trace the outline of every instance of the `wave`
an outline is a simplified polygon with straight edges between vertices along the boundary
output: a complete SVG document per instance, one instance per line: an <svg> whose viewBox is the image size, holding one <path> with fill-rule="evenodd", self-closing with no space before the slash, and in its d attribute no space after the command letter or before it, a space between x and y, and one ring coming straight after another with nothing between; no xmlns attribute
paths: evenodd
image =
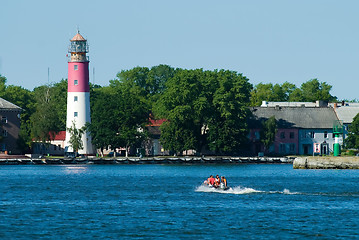
<svg viewBox="0 0 359 240"><path fill-rule="evenodd" d="M264 191L258 190L251 188L239 186L233 187L234 188L231 187L227 190L218 189L204 185L200 185L194 190L197 192L210 192L226 194L244 194L263 193L276 194L295 195L300 195L303 193L295 192L291 192L290 190L286 189L285 189L282 191Z"/></svg>
<svg viewBox="0 0 359 240"><path fill-rule="evenodd" d="M206 185L200 185L194 190L197 192L221 193L224 194L252 194L254 193L271 194L296 195L315 196L341 197L359 197L359 193L357 192L351 192L353 193L347 192L341 193L321 192L311 192L313 193L305 192L292 192L288 189L286 189L286 188L281 191L265 191L257 190L252 188L246 187L241 186L231 187L227 190L218 189L210 187Z"/></svg>
<svg viewBox="0 0 359 240"><path fill-rule="evenodd" d="M242 187L241 186L231 187L230 188L226 190L218 189L205 185L201 185L197 187L195 191L198 192L211 192L227 194L245 194L258 193L263 191L256 190L252 188Z"/></svg>
<svg viewBox="0 0 359 240"><path fill-rule="evenodd" d="M269 191L268 193L274 194L278 194L293 195L301 195L304 193L296 192L291 192L290 190L286 189L282 190L284 191Z"/></svg>

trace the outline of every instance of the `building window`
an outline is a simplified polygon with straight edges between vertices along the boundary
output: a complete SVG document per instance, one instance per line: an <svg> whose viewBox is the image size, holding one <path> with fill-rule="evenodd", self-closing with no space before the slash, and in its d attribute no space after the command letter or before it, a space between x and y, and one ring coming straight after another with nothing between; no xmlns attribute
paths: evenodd
<svg viewBox="0 0 359 240"><path fill-rule="evenodd" d="M286 151L285 144L280 144L279 147L279 152L281 153L285 153Z"/></svg>
<svg viewBox="0 0 359 240"><path fill-rule="evenodd" d="M261 139L260 138L260 132L259 131L255 131L254 133L256 141L257 140Z"/></svg>
<svg viewBox="0 0 359 240"><path fill-rule="evenodd" d="M1 122L3 123L7 123L7 117L6 116L2 116Z"/></svg>
<svg viewBox="0 0 359 240"><path fill-rule="evenodd" d="M55 144L54 146L54 151L58 150L57 149L57 146Z"/></svg>
<svg viewBox="0 0 359 240"><path fill-rule="evenodd" d="M74 96L74 102L77 102L78 100L78 96Z"/></svg>
<svg viewBox="0 0 359 240"><path fill-rule="evenodd" d="M9 136L8 135L8 134L7 130L3 130L2 132L2 136L5 137Z"/></svg>
<svg viewBox="0 0 359 240"><path fill-rule="evenodd" d="M290 132L290 138L293 139L294 139L294 132Z"/></svg>
<svg viewBox="0 0 359 240"><path fill-rule="evenodd" d="M74 80L74 85L78 85L78 80Z"/></svg>
<svg viewBox="0 0 359 240"><path fill-rule="evenodd" d="M289 149L291 153L295 153L295 145L296 144L292 143L290 144L289 145Z"/></svg>
<svg viewBox="0 0 359 240"><path fill-rule="evenodd" d="M328 134L327 131L324 131L324 138L328 138Z"/></svg>
<svg viewBox="0 0 359 240"><path fill-rule="evenodd" d="M283 139L285 138L285 132L281 132L280 134L280 138Z"/></svg>
<svg viewBox="0 0 359 240"><path fill-rule="evenodd" d="M6 151L7 150L6 145L5 143L1 144L0 143L1 149L1 151Z"/></svg>
<svg viewBox="0 0 359 240"><path fill-rule="evenodd" d="M314 138L315 137L315 133L312 131L313 132L309 132L309 136L310 138Z"/></svg>
<svg viewBox="0 0 359 240"><path fill-rule="evenodd" d="M78 117L78 112L74 112L74 117Z"/></svg>
<svg viewBox="0 0 359 240"><path fill-rule="evenodd" d="M74 65L74 70L78 70L78 65Z"/></svg>

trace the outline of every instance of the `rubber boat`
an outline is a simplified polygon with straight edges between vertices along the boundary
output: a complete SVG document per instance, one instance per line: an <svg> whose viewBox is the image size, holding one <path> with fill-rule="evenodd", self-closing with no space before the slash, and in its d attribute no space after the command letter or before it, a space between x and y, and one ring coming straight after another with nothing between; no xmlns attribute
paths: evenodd
<svg viewBox="0 0 359 240"><path fill-rule="evenodd" d="M224 185L224 183L220 183L220 186L218 187L211 186L214 188L216 188L216 189L225 191L229 189L229 187Z"/></svg>
<svg viewBox="0 0 359 240"><path fill-rule="evenodd" d="M224 186L224 183L220 183L220 185L216 187L216 186L208 184L207 185L207 181L206 181L202 184L204 185L208 187L208 188L212 188L218 190L226 191L227 190L231 187L228 186Z"/></svg>

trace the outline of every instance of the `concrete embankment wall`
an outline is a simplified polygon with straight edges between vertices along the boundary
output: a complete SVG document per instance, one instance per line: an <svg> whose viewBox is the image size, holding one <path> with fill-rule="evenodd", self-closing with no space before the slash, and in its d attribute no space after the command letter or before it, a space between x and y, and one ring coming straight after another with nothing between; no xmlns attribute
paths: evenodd
<svg viewBox="0 0 359 240"><path fill-rule="evenodd" d="M148 157L140 158L136 157L122 158L68 158L36 158L38 159L33 158L21 159L22 158L14 159L0 159L0 165L8 165L45 164L51 165L52 164L207 164L246 163L293 163L294 158L290 157L280 157L276 158L260 157L218 157L161 157L160 158L154 157Z"/></svg>
<svg viewBox="0 0 359 240"><path fill-rule="evenodd" d="M336 157L330 156L326 157L314 156L308 156L306 157L297 157L293 162L293 168L296 169L359 169L359 157Z"/></svg>

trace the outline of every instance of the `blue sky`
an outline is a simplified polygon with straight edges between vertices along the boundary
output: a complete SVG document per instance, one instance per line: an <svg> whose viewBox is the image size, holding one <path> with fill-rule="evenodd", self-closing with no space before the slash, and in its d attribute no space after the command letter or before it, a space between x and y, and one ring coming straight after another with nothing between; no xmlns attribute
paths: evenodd
<svg viewBox="0 0 359 240"><path fill-rule="evenodd" d="M18 85L31 90L48 82L48 67L50 71L50 82L57 82L67 77L67 50L70 40L76 33L78 26L82 35L88 39L90 62L90 81L103 86L108 85L110 79L114 79L119 71L137 66L154 66L160 64L166 64L176 67L190 69L200 68L207 69L227 69L236 71L248 77L252 84L265 83L282 83L286 81L299 85L315 77L333 86L332 94L340 99L358 99L358 81L359 33L358 29L359 17L359 1L309 0L294 1L288 0L228 0L224 1L206 0L183 0L179 1L163 0L136 0L68 1L37 1L1 0L0 5L0 74L7 76L8 84Z"/></svg>

